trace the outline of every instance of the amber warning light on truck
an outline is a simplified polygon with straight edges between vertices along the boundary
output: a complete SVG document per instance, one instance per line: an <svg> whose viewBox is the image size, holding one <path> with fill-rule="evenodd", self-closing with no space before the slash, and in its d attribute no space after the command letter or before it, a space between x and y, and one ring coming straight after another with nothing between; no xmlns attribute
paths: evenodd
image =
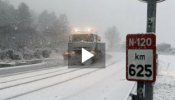
<svg viewBox="0 0 175 100"><path fill-rule="evenodd" d="M72 29L73 32L72 33L76 34L81 33L82 35L82 32L87 33L95 33L97 31L93 28L89 27L82 28L78 27L76 27Z"/></svg>

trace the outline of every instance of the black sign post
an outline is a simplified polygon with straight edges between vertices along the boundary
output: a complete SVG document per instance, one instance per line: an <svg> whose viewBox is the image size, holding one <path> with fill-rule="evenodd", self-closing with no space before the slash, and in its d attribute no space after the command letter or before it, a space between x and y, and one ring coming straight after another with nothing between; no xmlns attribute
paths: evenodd
<svg viewBox="0 0 175 100"><path fill-rule="evenodd" d="M156 0L148 0L147 3L147 32L156 32L156 7L157 5ZM153 100L153 83L145 83L145 100Z"/></svg>
<svg viewBox="0 0 175 100"><path fill-rule="evenodd" d="M137 81L137 95L132 95L132 100L144 100L144 83L151 83L155 82L156 78L156 36L153 34L128 34L126 38L126 76L127 80L132 81Z"/></svg>
<svg viewBox="0 0 175 100"><path fill-rule="evenodd" d="M157 3L165 1L166 0L139 0L142 1L147 2L147 33L153 32L154 34L156 31L156 9ZM153 84L151 83L145 83L145 100L153 100Z"/></svg>

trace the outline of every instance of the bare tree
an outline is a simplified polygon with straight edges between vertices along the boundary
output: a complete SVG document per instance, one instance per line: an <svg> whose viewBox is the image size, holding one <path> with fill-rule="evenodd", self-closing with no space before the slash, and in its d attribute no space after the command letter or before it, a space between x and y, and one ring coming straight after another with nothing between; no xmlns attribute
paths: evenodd
<svg viewBox="0 0 175 100"><path fill-rule="evenodd" d="M105 33L105 37L107 41L109 51L110 50L114 50L118 49L118 47L120 43L121 40L120 35L116 27L115 26L111 26L113 27L108 28L106 32Z"/></svg>

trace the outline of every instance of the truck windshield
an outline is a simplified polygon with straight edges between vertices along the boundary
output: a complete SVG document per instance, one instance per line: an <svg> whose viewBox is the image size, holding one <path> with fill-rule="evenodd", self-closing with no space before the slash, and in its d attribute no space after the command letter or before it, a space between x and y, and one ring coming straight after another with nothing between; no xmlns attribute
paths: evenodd
<svg viewBox="0 0 175 100"><path fill-rule="evenodd" d="M93 42L94 40L94 36L91 34L76 34L72 35L72 42L85 42L83 41L88 42Z"/></svg>

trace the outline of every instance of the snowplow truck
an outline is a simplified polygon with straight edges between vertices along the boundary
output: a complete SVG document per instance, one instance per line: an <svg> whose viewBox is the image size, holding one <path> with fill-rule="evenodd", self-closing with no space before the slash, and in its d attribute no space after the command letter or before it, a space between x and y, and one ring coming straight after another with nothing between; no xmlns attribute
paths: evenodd
<svg viewBox="0 0 175 100"><path fill-rule="evenodd" d="M74 65L85 65L94 63L101 60L99 59L102 58L104 54L105 53L101 51L105 49L101 42L101 37L96 34L88 33L80 33L78 34L72 34L69 36L68 51L63 53L64 60L68 60L68 63L70 63ZM94 54L94 57L90 59L84 63L81 63L81 59L82 55L81 56L82 51L82 47L83 48L87 50L93 54Z"/></svg>

